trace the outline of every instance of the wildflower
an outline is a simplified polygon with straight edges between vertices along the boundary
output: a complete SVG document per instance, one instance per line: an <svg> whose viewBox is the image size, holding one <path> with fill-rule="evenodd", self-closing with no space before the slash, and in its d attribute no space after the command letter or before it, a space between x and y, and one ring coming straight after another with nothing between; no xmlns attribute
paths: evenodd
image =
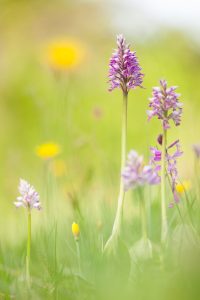
<svg viewBox="0 0 200 300"><path fill-rule="evenodd" d="M73 222L72 227L72 233L75 239L79 239L80 231L79 225L77 223Z"/></svg>
<svg viewBox="0 0 200 300"><path fill-rule="evenodd" d="M123 93L123 100L122 123L121 148L121 174L125 165L126 161L127 119L127 115L128 93L130 89L134 89L138 86L141 87L144 75L141 72L141 68L137 58L135 52L131 52L129 45L127 45L125 40L122 35L117 35L117 50L113 53L109 63L109 81L110 85L109 92L116 88L120 88ZM116 244L116 240L119 237L122 220L123 212L123 205L125 196L125 192L127 187L124 186L124 181L121 175L117 208L114 222L112 232L108 240L105 245L104 250L112 252Z"/></svg>
<svg viewBox="0 0 200 300"><path fill-rule="evenodd" d="M174 206L175 203L179 203L180 199L180 197L184 194L186 198L186 203L187 207L190 220L192 221L191 208L191 204L188 197L187 196L187 190L188 192L191 188L191 182L188 180L183 180L183 181L177 184L176 184L175 188L177 197L177 200L176 198L173 204L172 202L170 207L169 205L170 208Z"/></svg>
<svg viewBox="0 0 200 300"><path fill-rule="evenodd" d="M179 148L179 143L176 141L171 145L167 148L167 132L170 127L170 120L172 120L176 126L180 125L181 121L182 107L182 103L179 102L179 98L180 94L177 94L176 91L177 87L173 86L168 88L166 80L160 80L160 87L154 87L153 89L152 96L149 100L149 106L150 110L147 110L148 120L152 119L155 115L162 123L163 133L157 138L158 144L162 146L162 150L158 152L155 148L151 149L153 156L150 162L161 162L161 218L162 222L161 231L161 239L163 243L166 239L168 231L168 226L166 208L166 182L165 184L166 176L166 163L167 165L167 173L170 175L172 183L172 189L174 196L174 201L178 203L178 196L176 192L175 188L177 177L176 159L180 154ZM169 154L168 149L169 149L176 145L177 151L173 155Z"/></svg>
<svg viewBox="0 0 200 300"><path fill-rule="evenodd" d="M195 154L198 159L200 158L200 144L195 144L194 146L193 144L193 149Z"/></svg>
<svg viewBox="0 0 200 300"><path fill-rule="evenodd" d="M19 190L20 195L14 203L17 208L20 207L24 207L31 210L33 208L40 210L41 208L40 203L40 199L39 195L36 191L34 187L32 186L26 181L22 179L20 179Z"/></svg>
<svg viewBox="0 0 200 300"><path fill-rule="evenodd" d="M41 158L45 160L51 159L55 157L59 154L60 154L61 150L60 146L58 144L51 142L47 143L42 144L36 148L36 155Z"/></svg>
<svg viewBox="0 0 200 300"><path fill-rule="evenodd" d="M142 186L143 185L148 184L152 185L157 184L160 182L160 177L159 177L157 172L159 168L155 167L155 169L152 165L148 165L144 166L143 157L138 155L137 151L131 150L128 155L128 159L125 167L123 170L122 175L124 182L124 186L126 191L130 189L130 188L134 188L138 186Z"/></svg>
<svg viewBox="0 0 200 300"><path fill-rule="evenodd" d="M174 86L167 88L167 81L164 80L160 80L160 83L161 87L155 87L154 86L152 95L153 97L149 99L150 103L149 104L150 110L147 111L149 121L153 116L158 116L158 119L162 120L163 128L166 130L170 128L169 121L172 120L176 126L180 125L181 120L182 108L182 103L179 102L179 98L180 94L178 94L175 92L177 88L178 87Z"/></svg>
<svg viewBox="0 0 200 300"><path fill-rule="evenodd" d="M123 35L118 35L117 38L117 45L118 47L112 55L109 65L109 78L110 88L109 90L111 91L116 88L121 88L124 93L126 94L128 93L130 89L134 89L138 86L141 87L143 80L143 76L144 76L141 72L141 68L139 64L138 60L136 56L136 52L132 52L129 45L127 44Z"/></svg>
<svg viewBox="0 0 200 300"><path fill-rule="evenodd" d="M41 209L40 200L39 194L36 191L34 187L30 185L26 180L20 179L19 190L20 195L14 203L15 207L25 207L27 210L27 241L26 262L26 279L29 286L30 288L30 268L31 248L31 212L33 208L40 210Z"/></svg>
<svg viewBox="0 0 200 300"><path fill-rule="evenodd" d="M58 40L56 40L48 44L47 51L46 50L47 61L50 66L51 67L56 70L66 70L74 68L80 64L83 58L84 52L82 45L72 40L62 39Z"/></svg>
<svg viewBox="0 0 200 300"><path fill-rule="evenodd" d="M73 221L72 228L72 233L74 237L76 244L77 258L79 273L81 273L81 261L80 250L79 241L80 229L78 224L74 222Z"/></svg>
<svg viewBox="0 0 200 300"><path fill-rule="evenodd" d="M176 184L176 190L178 194L182 194L189 190L190 190L191 186L191 182L187 180L185 180L181 183Z"/></svg>
<svg viewBox="0 0 200 300"><path fill-rule="evenodd" d="M143 156L139 156L137 152L133 150L131 150L128 155L128 159L125 167L122 173L122 175L124 182L124 187L126 191L129 189L137 187L146 185L147 184L154 185L160 183L160 176L158 175L159 167L151 165L144 165L143 158ZM141 189L139 194L140 198L140 214L141 224L142 240L145 244L146 246L146 243L151 245L151 243L148 238L147 222L146 209L146 203L143 191Z"/></svg>

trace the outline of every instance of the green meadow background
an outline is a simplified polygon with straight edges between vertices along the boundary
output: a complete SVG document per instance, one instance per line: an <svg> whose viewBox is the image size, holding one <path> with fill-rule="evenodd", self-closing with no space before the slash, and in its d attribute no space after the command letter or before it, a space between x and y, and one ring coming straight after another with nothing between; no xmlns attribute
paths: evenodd
<svg viewBox="0 0 200 300"><path fill-rule="evenodd" d="M107 76L109 59L116 43L116 30L111 25L102 3L74 1L8 1L1 1L0 20L0 166L0 244L3 253L9 252L7 264L18 269L23 266L24 261L26 237L26 215L23 209L16 210L13 203L18 194L19 178L23 178L32 183L40 194L43 208L41 212L33 211L33 236L36 240L33 246L36 250L44 226L55 229L54 224L58 227L60 254L68 251L68 241L73 248L73 238L71 232L71 223L81 216L89 222L90 233L86 231L83 235L87 241L91 238L88 248L102 225L105 240L110 232L115 211L120 172L120 133L122 98L119 90L108 92ZM161 27L157 35L144 39L130 34L125 36L136 52L145 75L143 90L139 88L129 93L128 116L128 149L136 149L148 161L150 145L154 146L161 129L157 120L147 121L148 99L151 95L152 87L158 85L159 79L165 78L170 85L177 85L184 107L181 127L169 130L169 141L179 138L184 152L179 161L180 177L191 181L193 186L194 166L193 144L200 142L199 126L200 100L200 50L195 42L181 32ZM56 78L43 60L43 49L48 41L59 37L74 38L82 44L85 50L85 58L77 68ZM48 141L52 141L61 145L62 151L58 158L66 163L66 173L61 177L56 177L50 172L47 179L44 162L35 155L35 147ZM138 212L131 199L135 196L130 192L127 196L124 212L126 218L131 225L132 219ZM153 188L151 192L157 196L158 188ZM19 265L14 257L17 252L19 257ZM9 279L6 286L2 284L4 291L9 285ZM50 196L47 202L47 184ZM51 247L46 246L49 252ZM155 231L159 234L159 228Z"/></svg>

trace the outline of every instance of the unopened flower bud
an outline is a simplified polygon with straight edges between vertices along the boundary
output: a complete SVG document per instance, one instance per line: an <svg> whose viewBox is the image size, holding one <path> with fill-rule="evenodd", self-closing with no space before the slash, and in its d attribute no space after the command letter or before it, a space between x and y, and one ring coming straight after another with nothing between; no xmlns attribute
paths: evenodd
<svg viewBox="0 0 200 300"><path fill-rule="evenodd" d="M75 239L78 240L80 233L80 229L78 224L74 222L73 221L72 228L72 233Z"/></svg>

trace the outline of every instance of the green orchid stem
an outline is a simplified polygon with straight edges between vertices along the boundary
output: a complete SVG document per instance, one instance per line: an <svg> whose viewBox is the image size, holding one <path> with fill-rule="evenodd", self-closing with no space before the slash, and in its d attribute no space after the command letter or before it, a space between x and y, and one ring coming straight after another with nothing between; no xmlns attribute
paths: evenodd
<svg viewBox="0 0 200 300"><path fill-rule="evenodd" d="M123 213L123 207L125 195L123 179L121 176L121 173L125 165L126 159L126 151L127 131L127 111L128 97L128 93L123 92L123 101L122 122L122 127L121 148L121 162L120 183L120 187L118 199L117 209L115 218L111 235L105 245L104 250L104 251L109 248L112 244L118 237L120 233L122 221Z"/></svg>
<svg viewBox="0 0 200 300"><path fill-rule="evenodd" d="M167 132L164 128L163 132L162 143L162 150L161 169L161 243L163 244L165 243L168 232L167 216L166 209L166 198L165 200L166 192L165 171L166 163L166 152L167 136Z"/></svg>
<svg viewBox="0 0 200 300"><path fill-rule="evenodd" d="M29 286L30 284L30 262L31 246L31 211L29 207L28 209L27 232L27 247L26 264L26 280Z"/></svg>

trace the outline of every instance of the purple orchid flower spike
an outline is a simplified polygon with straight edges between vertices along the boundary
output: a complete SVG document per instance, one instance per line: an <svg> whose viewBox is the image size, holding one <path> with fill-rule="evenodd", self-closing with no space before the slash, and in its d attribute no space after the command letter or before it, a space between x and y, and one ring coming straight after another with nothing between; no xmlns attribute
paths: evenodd
<svg viewBox="0 0 200 300"><path fill-rule="evenodd" d="M143 156L139 156L137 152L135 150L131 150L128 155L128 158L125 166L122 172L122 176L124 183L124 187L126 191L136 188L138 186L142 186L147 184L152 185L159 184L160 182L160 177L158 174L159 168L160 170L159 166L148 165L144 165L144 163Z"/></svg>
<svg viewBox="0 0 200 300"><path fill-rule="evenodd" d="M126 42L125 38L121 34L117 36L117 44L118 48L114 52L110 60L109 67L109 81L110 85L109 92L116 88L121 88L124 93L128 94L129 90L138 87L142 87L143 78L144 74L141 73L141 68L139 64L138 60L136 56L136 52L132 52L129 45Z"/></svg>
<svg viewBox="0 0 200 300"><path fill-rule="evenodd" d="M40 199L39 195L36 191L34 187L32 186L26 181L22 179L20 179L19 190L20 196L17 197L17 201L14 202L14 203L17 208L20 207L24 207L30 209L30 210L34 208L40 210L41 208L40 203Z"/></svg>
<svg viewBox="0 0 200 300"><path fill-rule="evenodd" d="M180 94L176 93L177 86L174 86L167 88L167 81L163 80L160 80L160 87L154 87L153 90L152 94L152 98L149 99L150 103L149 104L150 110L147 111L148 119L149 121L152 117L157 116L158 119L162 120L164 130L165 129L166 130L170 128L170 124L169 123L172 119L175 125L176 126L180 125L181 121L182 107L182 103L179 102L179 100Z"/></svg>

